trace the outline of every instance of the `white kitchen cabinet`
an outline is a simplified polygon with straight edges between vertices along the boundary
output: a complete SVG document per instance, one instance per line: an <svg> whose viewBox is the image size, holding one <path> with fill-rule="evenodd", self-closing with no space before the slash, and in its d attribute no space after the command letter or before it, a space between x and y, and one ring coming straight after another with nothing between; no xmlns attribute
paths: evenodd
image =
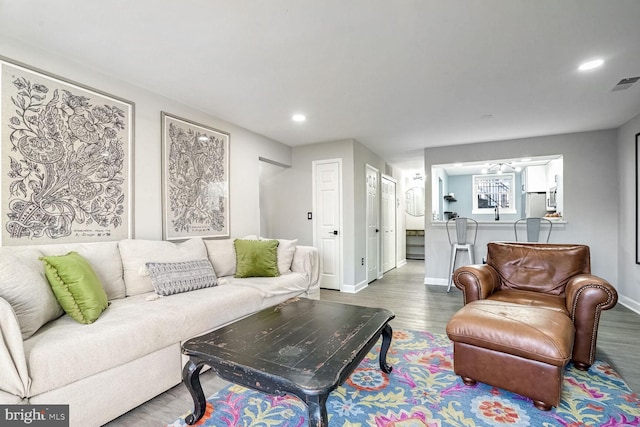
<svg viewBox="0 0 640 427"><path fill-rule="evenodd" d="M545 165L540 165L538 166L529 166L523 169L521 177L522 183L523 192L548 192L546 168Z"/></svg>

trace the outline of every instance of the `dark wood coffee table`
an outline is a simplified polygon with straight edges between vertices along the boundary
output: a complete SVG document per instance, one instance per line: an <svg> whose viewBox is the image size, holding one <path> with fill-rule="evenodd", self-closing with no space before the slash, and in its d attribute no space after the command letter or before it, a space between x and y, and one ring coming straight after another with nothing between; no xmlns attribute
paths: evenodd
<svg viewBox="0 0 640 427"><path fill-rule="evenodd" d="M182 345L182 352L190 357L183 370L183 380L194 401L194 412L185 418L187 424L194 424L204 415L206 402L199 378L200 370L207 364L221 377L231 382L266 393L279 395L290 394L297 396L307 404L309 412L309 426L328 426L326 403L329 393L344 382L382 335L382 346L379 358L380 369L388 374L392 369L386 362L386 355L391 342L392 330L388 322L395 317L390 310L364 307L300 298L259 312L217 330L187 341Z"/></svg>

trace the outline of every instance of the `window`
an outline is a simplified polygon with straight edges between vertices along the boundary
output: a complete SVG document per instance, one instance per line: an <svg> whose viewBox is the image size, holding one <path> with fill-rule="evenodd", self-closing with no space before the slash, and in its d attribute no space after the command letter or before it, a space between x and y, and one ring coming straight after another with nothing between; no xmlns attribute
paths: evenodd
<svg viewBox="0 0 640 427"><path fill-rule="evenodd" d="M497 204L501 213L517 213L516 209L515 192L515 174L511 173L505 174L473 175L473 214L493 214Z"/></svg>

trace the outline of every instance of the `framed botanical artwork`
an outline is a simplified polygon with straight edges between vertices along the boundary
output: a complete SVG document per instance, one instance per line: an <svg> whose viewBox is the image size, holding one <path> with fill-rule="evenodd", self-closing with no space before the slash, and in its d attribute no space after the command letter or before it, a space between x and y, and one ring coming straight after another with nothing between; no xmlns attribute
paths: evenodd
<svg viewBox="0 0 640 427"><path fill-rule="evenodd" d="M163 238L167 240L184 239L190 237L229 237L229 134L215 129L162 112L161 116L162 128L163 214Z"/></svg>
<svg viewBox="0 0 640 427"><path fill-rule="evenodd" d="M133 238L133 177L134 103L5 58L0 57L0 142L2 246L57 243L109 241Z"/></svg>

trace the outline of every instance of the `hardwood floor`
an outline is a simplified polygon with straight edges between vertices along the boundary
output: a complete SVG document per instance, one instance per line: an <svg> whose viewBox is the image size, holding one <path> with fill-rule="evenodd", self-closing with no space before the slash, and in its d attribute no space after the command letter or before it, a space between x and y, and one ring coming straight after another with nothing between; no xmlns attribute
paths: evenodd
<svg viewBox="0 0 640 427"><path fill-rule="evenodd" d="M383 279L375 281L357 295L321 289L321 299L331 301L374 307L383 307L394 311L396 318L390 323L394 329L428 330L432 332L444 334L446 325L449 319L462 305L462 294L455 288L448 294L444 286L427 286L423 285L424 269L424 261L408 261L407 265L390 271L384 275ZM640 315L619 304L613 309L603 312L601 317L598 340L597 358L611 364L635 392L640 392ZM183 385L179 385L111 422L106 426L164 426L192 409L192 399ZM210 371L201 376L205 395L209 396L225 386L226 382L218 378Z"/></svg>

